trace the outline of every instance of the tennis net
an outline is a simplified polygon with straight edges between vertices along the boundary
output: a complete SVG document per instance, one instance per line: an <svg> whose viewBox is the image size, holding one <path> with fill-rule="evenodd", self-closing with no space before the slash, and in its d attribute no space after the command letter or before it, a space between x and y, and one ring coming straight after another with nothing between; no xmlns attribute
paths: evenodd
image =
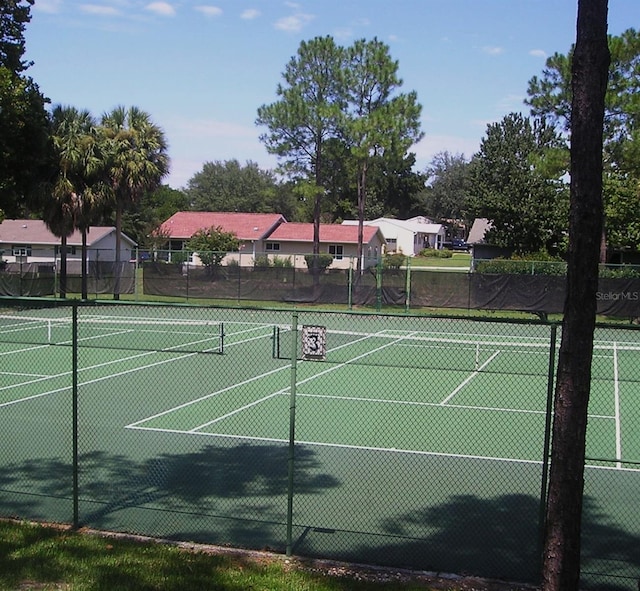
<svg viewBox="0 0 640 591"><path fill-rule="evenodd" d="M186 320L108 316L81 315L76 322L78 346L111 349L175 352L224 353L224 324L220 321ZM12 344L39 345L72 345L73 339L74 321L69 317L62 318L16 315L0 315L0 342Z"/></svg>
<svg viewBox="0 0 640 591"><path fill-rule="evenodd" d="M326 361L330 363L348 363L362 365L471 371L489 371L499 373L521 373L547 376L548 371L550 348L548 340L509 337L480 339L477 335L447 336L435 333L391 331L372 333L352 331L330 330L326 334ZM281 326L274 330L276 345L273 349L279 358L289 358L291 349L291 332L289 328ZM298 346L298 357L303 358L300 346Z"/></svg>
<svg viewBox="0 0 640 591"><path fill-rule="evenodd" d="M553 354L553 366L557 367L558 346L554 350L548 337L505 335L460 334L433 332L386 330L373 333L333 329L326 332L326 355L324 361L330 363L437 370L539 376L547 378ZM610 380L615 378L630 381L640 381L640 345L636 342L620 342L597 340L594 344L594 361L592 367L592 378ZM276 326L274 330L274 355L282 359L291 358L291 330L289 326ZM298 339L298 359L304 359L300 337ZM625 368L624 372L617 374L620 363Z"/></svg>

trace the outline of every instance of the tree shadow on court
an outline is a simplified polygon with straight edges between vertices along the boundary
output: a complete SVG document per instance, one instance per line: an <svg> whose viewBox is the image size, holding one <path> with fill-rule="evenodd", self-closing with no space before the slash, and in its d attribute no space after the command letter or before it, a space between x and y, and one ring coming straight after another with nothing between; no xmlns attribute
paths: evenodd
<svg viewBox="0 0 640 591"><path fill-rule="evenodd" d="M336 559L361 561L364 555L370 563L473 575L532 584L539 583L541 561L540 554L541 550L538 524L539 500L534 496L517 494L485 498L472 495L452 496L448 502L384 519L381 524L383 532L394 538L394 543L385 537L371 538L364 536L359 545L352 534L346 534L352 541ZM584 505L582 555L582 588L606 591L626 591L636 588L640 572L640 532L632 526L626 529L611 519L600 502L592 497L585 497Z"/></svg>
<svg viewBox="0 0 640 591"><path fill-rule="evenodd" d="M103 529L115 529L180 538L189 533L187 539L250 544L262 536L266 540L257 547L271 546L275 543L272 531L275 527L282 529L286 516L288 476L288 450L285 446L244 444L232 446L206 446L190 453L162 454L139 462L126 455L97 451L81 455L79 461L80 525ZM74 492L71 465L51 458L8 465L0 470L1 513L11 516L60 520L59 516L46 517L42 515L47 500L53 498L71 499ZM339 484L336 479L322 472L313 450L301 448L296 455L296 494L315 494ZM127 519L132 519L137 523L153 523L153 529L141 531L134 525L127 526ZM223 541L216 538L216 530L225 530ZM280 531L278 543L282 545L284 539ZM73 520L71 513L61 521ZM5 494L9 489L21 494Z"/></svg>

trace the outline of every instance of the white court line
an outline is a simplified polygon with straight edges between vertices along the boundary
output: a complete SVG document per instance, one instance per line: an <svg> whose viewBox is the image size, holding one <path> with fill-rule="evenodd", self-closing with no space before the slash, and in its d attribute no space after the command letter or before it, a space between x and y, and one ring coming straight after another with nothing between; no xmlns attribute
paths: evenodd
<svg viewBox="0 0 640 591"><path fill-rule="evenodd" d="M317 394L310 394L298 393L297 396L307 398L321 398L341 401L372 402L397 405L437 407L443 407L442 403L438 402L427 402L407 400L395 400L379 398L340 396ZM520 414L547 415L546 410L519 409L471 405L449 404L447 408L463 410L468 410ZM611 420L616 417L609 415L589 415L589 419L602 419Z"/></svg>
<svg viewBox="0 0 640 591"><path fill-rule="evenodd" d="M543 465L542 460L534 460L465 454L456 454L430 451L357 445L343 444L301 440L296 440L296 445L311 445L315 446L364 451L372 451L384 453L404 454L417 456L438 457L510 463L514 464ZM161 433L184 435L194 435L202 437L248 441L254 441L287 444L289 439L263 437L243 435L232 435L216 433L211 433L152 427L135 427L138 430ZM638 469L602 466L586 464L585 469L638 473Z"/></svg>
<svg viewBox="0 0 640 591"><path fill-rule="evenodd" d="M614 381L614 404L616 449L616 458L622 459L621 440L621 431L620 408L619 376L618 363L618 356L617 343L614 341L613 346ZM621 468L621 461L617 461L616 467Z"/></svg>
<svg viewBox="0 0 640 591"><path fill-rule="evenodd" d="M296 386L301 385L327 374L337 370L366 356L379 351L396 343L404 339L404 337L400 337L375 349L368 351L345 362L331 367L300 381L296 382ZM233 411L206 423L193 428L188 432L195 432L241 412L259 403L274 397L285 393L290 390L290 386L271 394L253 403L237 409ZM370 338L377 335L370 335L365 338ZM287 365L285 369L291 369ZM340 347L347 346L342 344ZM352 341L350 344L358 341Z"/></svg>
<svg viewBox="0 0 640 591"><path fill-rule="evenodd" d="M290 370L290 366L284 366L248 379L242 382L231 385L223 389L203 396L166 410L128 425L124 428L139 428L140 424L168 414L216 396L236 388L261 379L266 376L271 375L286 370Z"/></svg>
<svg viewBox="0 0 640 591"><path fill-rule="evenodd" d="M150 429L145 427L140 427L141 424L169 414L173 412L219 395L236 388L261 379L266 376L274 374L283 371L290 371L291 367L287 365L261 375L255 376L237 384L233 384L225 388L169 409L127 425L125 428L138 429ZM198 430L215 423L224 418L228 418L249 407L286 392L290 390L290 386L273 393L245 407L236 409L231 413L195 427L188 431L184 431L184 433L196 433ZM330 368L297 383L302 384L327 373L341 368L350 363L402 340L402 338L399 338L378 348L358 356L353 359L346 362ZM368 335L368 336L337 347L331 350L336 350L377 335Z"/></svg>
<svg viewBox="0 0 640 591"><path fill-rule="evenodd" d="M17 354L36 350L52 346L49 344L40 344L42 345L37 345L9 351L1 352L0 356L10 355L13 356Z"/></svg>
<svg viewBox="0 0 640 591"><path fill-rule="evenodd" d="M441 406L445 406L452 398L456 396L459 391L463 388L481 372L501 351L496 351L494 354L471 374L440 403Z"/></svg>
<svg viewBox="0 0 640 591"><path fill-rule="evenodd" d="M51 375L47 374L30 373L22 372L16 372L0 371L0 375L26 377L52 377Z"/></svg>
<svg viewBox="0 0 640 591"><path fill-rule="evenodd" d="M78 384L79 387L117 377L167 363L179 360L196 355L196 353L188 353L175 358L167 359L150 364L116 373L83 382ZM0 404L0 408L17 404L61 392L71 390L72 386L68 385L63 387ZM145 356L155 353L156 352L145 352L140 354L79 369L78 372L83 372ZM44 379L53 379L64 376L71 375L73 371L68 371L54 376L50 376ZM26 383L33 383L44 380L34 380ZM13 387L25 386L24 382Z"/></svg>

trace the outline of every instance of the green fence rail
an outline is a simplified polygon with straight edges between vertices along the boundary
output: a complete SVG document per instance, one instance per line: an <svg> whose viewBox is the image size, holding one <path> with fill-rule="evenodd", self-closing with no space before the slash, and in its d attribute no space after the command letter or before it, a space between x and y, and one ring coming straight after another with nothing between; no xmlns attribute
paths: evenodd
<svg viewBox="0 0 640 591"><path fill-rule="evenodd" d="M176 539L423 570L466 573L523 582L538 582L547 478L554 370L562 329L553 323L492 321L484 319L145 304L7 299L0 301L0 432L0 515ZM582 588L635 590L640 573L640 518L636 508L640 479L640 333L632 326L597 326L585 471Z"/></svg>

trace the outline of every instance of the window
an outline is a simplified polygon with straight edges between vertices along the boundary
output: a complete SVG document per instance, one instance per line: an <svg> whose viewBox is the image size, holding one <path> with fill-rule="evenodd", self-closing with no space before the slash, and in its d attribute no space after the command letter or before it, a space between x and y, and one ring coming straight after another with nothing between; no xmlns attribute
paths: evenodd
<svg viewBox="0 0 640 591"><path fill-rule="evenodd" d="M335 259L339 260L343 258L343 245L329 245L328 250L329 254L331 254Z"/></svg>
<svg viewBox="0 0 640 591"><path fill-rule="evenodd" d="M26 257L31 256L32 252L31 245L13 245L12 248L12 255L16 257Z"/></svg>
<svg viewBox="0 0 640 591"><path fill-rule="evenodd" d="M76 255L76 246L71 246L67 245L66 250L67 255ZM61 249L60 245L56 245L55 248L55 255L58 256L60 255Z"/></svg>
<svg viewBox="0 0 640 591"><path fill-rule="evenodd" d="M280 243L268 242L266 244L266 251L270 252L279 251L280 251Z"/></svg>

